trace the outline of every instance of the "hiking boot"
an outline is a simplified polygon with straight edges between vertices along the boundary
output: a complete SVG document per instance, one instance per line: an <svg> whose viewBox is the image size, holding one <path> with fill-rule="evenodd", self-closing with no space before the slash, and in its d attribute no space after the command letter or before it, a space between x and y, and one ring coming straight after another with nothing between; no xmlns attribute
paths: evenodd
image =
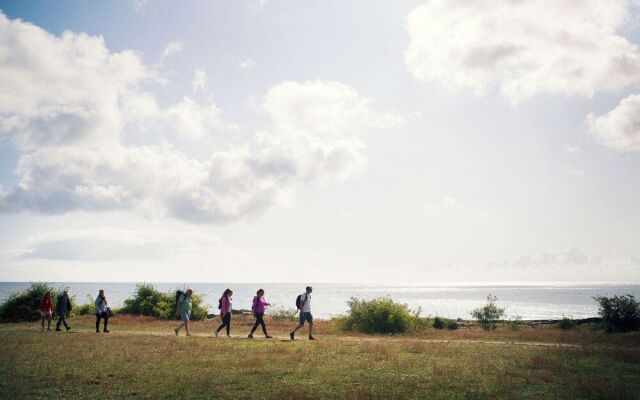
<svg viewBox="0 0 640 400"><path fill-rule="evenodd" d="M316 340L316 338L312 336L309 336L309 340Z"/></svg>
<svg viewBox="0 0 640 400"><path fill-rule="evenodd" d="M96 329L96 333L100 333L100 330L98 329Z"/></svg>
<svg viewBox="0 0 640 400"><path fill-rule="evenodd" d="M290 335L291 340L295 340L294 335L295 337L295 333L293 332L291 332Z"/></svg>
<svg viewBox="0 0 640 400"><path fill-rule="evenodd" d="M251 334L249 334L248 337L249 339L253 339L253 335Z"/></svg>
<svg viewBox="0 0 640 400"><path fill-rule="evenodd" d="M104 328L103 333L110 333L110 331L106 329L105 330Z"/></svg>
<svg viewBox="0 0 640 400"><path fill-rule="evenodd" d="M64 328L67 330L65 331L68 331L72 328L68 326Z"/></svg>
<svg viewBox="0 0 640 400"><path fill-rule="evenodd" d="M54 330L56 331L60 331L62 330L58 327Z"/></svg>
<svg viewBox="0 0 640 400"><path fill-rule="evenodd" d="M273 337L269 335L265 335L266 340L267 339L271 339Z"/></svg>

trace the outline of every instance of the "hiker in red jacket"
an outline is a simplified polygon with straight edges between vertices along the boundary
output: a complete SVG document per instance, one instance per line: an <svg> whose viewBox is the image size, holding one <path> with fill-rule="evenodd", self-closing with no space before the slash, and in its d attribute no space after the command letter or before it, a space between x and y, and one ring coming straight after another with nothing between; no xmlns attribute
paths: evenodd
<svg viewBox="0 0 640 400"><path fill-rule="evenodd" d="M44 326L45 318L47 321L47 331L51 331L51 325L53 309L52 304L51 295L50 291L47 291L44 296L41 302L40 309L42 331L45 330Z"/></svg>

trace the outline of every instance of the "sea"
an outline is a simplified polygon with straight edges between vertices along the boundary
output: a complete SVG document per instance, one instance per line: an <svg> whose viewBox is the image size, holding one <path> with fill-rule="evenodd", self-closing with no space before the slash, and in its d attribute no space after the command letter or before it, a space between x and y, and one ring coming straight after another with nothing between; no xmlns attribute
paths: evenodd
<svg viewBox="0 0 640 400"><path fill-rule="evenodd" d="M496 295L498 306L504 307L508 318L519 316L526 320L572 318L585 318L598 316L598 305L593 297L631 294L640 300L640 284L597 283L454 283L396 285L313 283L312 312L316 318L330 318L347 312L349 298L368 299L388 296L395 301L407 304L413 310L420 309L421 315L468 319L472 310L485 304L488 294ZM233 289L233 309L249 309L255 292L260 288L265 289L265 298L277 309L295 309L295 298L304 291L306 284L286 283L266 283L262 284L240 283L230 284L208 283L152 283L159 291L171 291L177 288L191 288L203 297L205 305L212 312L217 312L217 301L225 288ZM104 289L110 306L119 306L136 291L136 283L49 282L53 288L68 288L70 295L74 296L78 304L92 303L100 289ZM0 282L0 303L12 294L28 287L30 282Z"/></svg>

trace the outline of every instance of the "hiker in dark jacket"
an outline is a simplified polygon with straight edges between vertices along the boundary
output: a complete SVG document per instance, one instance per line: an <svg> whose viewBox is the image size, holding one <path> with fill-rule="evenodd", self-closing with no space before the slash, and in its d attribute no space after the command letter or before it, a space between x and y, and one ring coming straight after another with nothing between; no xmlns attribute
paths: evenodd
<svg viewBox="0 0 640 400"><path fill-rule="evenodd" d="M103 333L109 333L109 330L107 328L109 316L109 310L107 300L105 295L104 290L100 289L98 296L95 301L96 328L96 332L99 333L100 331L99 326L100 328L100 323L101 319L104 320Z"/></svg>
<svg viewBox="0 0 640 400"><path fill-rule="evenodd" d="M61 331L60 327L61 323L64 325L67 331L71 329L68 325L66 319L66 313L72 310L71 303L68 294L67 290L65 289L62 294L57 297L56 307L56 311L58 314L59 318L56 324L56 331Z"/></svg>

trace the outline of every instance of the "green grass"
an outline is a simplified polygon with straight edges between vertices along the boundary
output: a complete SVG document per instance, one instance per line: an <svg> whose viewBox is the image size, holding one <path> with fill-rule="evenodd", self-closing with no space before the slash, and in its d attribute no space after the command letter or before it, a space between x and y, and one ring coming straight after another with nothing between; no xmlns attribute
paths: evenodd
<svg viewBox="0 0 640 400"><path fill-rule="evenodd" d="M462 328L456 331L441 331L430 328L411 335L389 336L344 335L330 322L317 323L319 341L298 340L294 342L283 340L292 324L269 321L272 333L279 337L272 340L244 340L250 319L236 319L233 332L238 339L212 338L210 329L220 321L205 321L194 324L195 338L177 337L170 335L173 322L143 318L121 317L112 319L111 335L91 333L91 318L73 319L71 332L41 333L37 324L3 324L0 328L0 398L229 398L238 399L341 398L364 399L370 398L491 399L583 398L640 399L640 348L637 334L603 335L584 329L565 331L555 328L523 328L516 333L506 328L487 333L477 328ZM509 343L572 343L581 347L554 347ZM473 342L485 340L504 341L503 345ZM452 339L448 344L433 340ZM299 337L304 340L306 330Z"/></svg>

